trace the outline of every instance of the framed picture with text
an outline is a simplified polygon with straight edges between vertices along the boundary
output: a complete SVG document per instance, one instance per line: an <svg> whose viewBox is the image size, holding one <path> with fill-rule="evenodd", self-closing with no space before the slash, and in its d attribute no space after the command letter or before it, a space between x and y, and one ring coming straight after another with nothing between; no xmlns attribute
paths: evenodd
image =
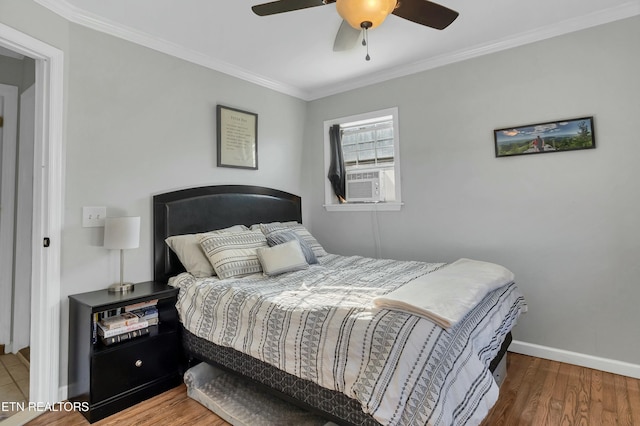
<svg viewBox="0 0 640 426"><path fill-rule="evenodd" d="M594 122L592 117L579 118L512 127L494 130L495 150L496 157L534 154L589 149L595 148Z"/></svg>
<svg viewBox="0 0 640 426"><path fill-rule="evenodd" d="M258 151L257 147L258 137L258 114L220 105L217 105L216 111L217 121L217 167L225 167L240 168L258 170Z"/></svg>

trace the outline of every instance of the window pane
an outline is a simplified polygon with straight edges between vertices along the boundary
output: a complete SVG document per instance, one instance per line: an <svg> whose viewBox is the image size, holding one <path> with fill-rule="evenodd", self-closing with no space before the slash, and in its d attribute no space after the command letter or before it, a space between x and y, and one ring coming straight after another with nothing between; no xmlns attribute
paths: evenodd
<svg viewBox="0 0 640 426"><path fill-rule="evenodd" d="M373 160L376 158L375 154L375 150L364 150L358 152L358 159L361 161L369 160Z"/></svg>
<svg viewBox="0 0 640 426"><path fill-rule="evenodd" d="M386 118L382 121L372 121L368 123L360 123L351 127L347 126L342 128L342 141L344 161L350 165L365 165L381 163L389 163L394 161L394 142L393 121Z"/></svg>
<svg viewBox="0 0 640 426"><path fill-rule="evenodd" d="M360 144L359 143L358 149L361 150L373 150L374 148L374 142L365 142Z"/></svg>
<svg viewBox="0 0 640 426"><path fill-rule="evenodd" d="M344 152L343 155L343 159L345 163L350 163L350 162L355 164L357 160L357 153L355 152Z"/></svg>
<svg viewBox="0 0 640 426"><path fill-rule="evenodd" d="M378 139L394 138L393 137L393 128L387 128L385 129L379 129L377 133Z"/></svg>
<svg viewBox="0 0 640 426"><path fill-rule="evenodd" d="M378 159L383 159L385 158L393 160L394 153L393 146L390 147L380 148L377 150L378 156L377 154Z"/></svg>
<svg viewBox="0 0 640 426"><path fill-rule="evenodd" d="M367 142L375 140L375 132L373 131L365 131L367 132L362 132L358 134L358 142L363 143L363 142Z"/></svg>
<svg viewBox="0 0 640 426"><path fill-rule="evenodd" d="M380 147L389 147L393 148L394 144L394 143L393 139L383 139L377 141L377 146Z"/></svg>

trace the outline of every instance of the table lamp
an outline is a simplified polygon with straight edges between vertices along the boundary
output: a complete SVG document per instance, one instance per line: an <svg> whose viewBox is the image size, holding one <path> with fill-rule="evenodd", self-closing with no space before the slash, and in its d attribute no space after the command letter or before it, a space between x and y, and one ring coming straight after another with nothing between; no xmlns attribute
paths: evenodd
<svg viewBox="0 0 640 426"><path fill-rule="evenodd" d="M134 288L132 283L125 283L123 279L124 265L124 249L139 248L140 230L140 217L106 217L105 222L104 247L108 249L120 249L120 282L110 285L108 289L112 293L133 291Z"/></svg>

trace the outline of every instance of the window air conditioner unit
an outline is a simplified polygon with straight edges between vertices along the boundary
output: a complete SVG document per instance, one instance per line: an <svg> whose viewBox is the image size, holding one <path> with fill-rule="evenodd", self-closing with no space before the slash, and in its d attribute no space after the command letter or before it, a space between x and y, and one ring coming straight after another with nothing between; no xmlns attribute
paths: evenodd
<svg viewBox="0 0 640 426"><path fill-rule="evenodd" d="M381 170L356 170L347 172L346 177L346 196L347 202L373 202L384 201L384 197L382 188L383 178Z"/></svg>

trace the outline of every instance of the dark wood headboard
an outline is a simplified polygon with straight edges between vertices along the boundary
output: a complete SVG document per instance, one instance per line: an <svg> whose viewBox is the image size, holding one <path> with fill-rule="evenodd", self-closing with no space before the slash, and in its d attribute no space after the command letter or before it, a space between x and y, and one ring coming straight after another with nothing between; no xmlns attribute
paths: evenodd
<svg viewBox="0 0 640 426"><path fill-rule="evenodd" d="M267 223L277 221L297 221L301 223L301 197L289 193L273 189L255 186L232 185L202 187L179 190L153 196L154 244L154 280L165 282L172 276L184 271L184 267L164 242L168 236L205 232L240 224L248 226L258 223Z"/></svg>

